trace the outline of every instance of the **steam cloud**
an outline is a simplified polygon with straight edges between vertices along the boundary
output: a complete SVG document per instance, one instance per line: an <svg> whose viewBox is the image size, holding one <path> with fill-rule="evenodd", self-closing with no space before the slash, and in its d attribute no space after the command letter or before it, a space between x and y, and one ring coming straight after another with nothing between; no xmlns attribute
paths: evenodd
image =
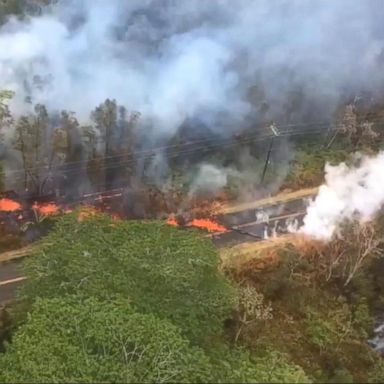
<svg viewBox="0 0 384 384"><path fill-rule="evenodd" d="M274 0L208 0L65 0L47 10L43 15L20 21L11 18L0 30L0 88L17 91L12 110L25 113L32 106L24 100L46 104L51 111L65 109L75 111L80 119L86 120L92 108L107 98L116 98L119 103L138 111L156 127L154 134L160 137L173 135L186 119L198 117L200 122L216 133L227 135L245 126L251 126L259 120L299 122L318 119L324 121L343 97L367 90L374 95L380 93L384 82L383 60L384 36L384 8L381 0Z"/></svg>
<svg viewBox="0 0 384 384"><path fill-rule="evenodd" d="M384 204L384 152L380 152L377 156L357 158L358 164L350 166L343 163L336 166L326 165L325 170L325 184L321 186L318 194L316 198L310 205L307 210L307 214L304 220L304 224L300 231L305 234L323 240L329 240L337 231L339 224L348 219L357 219L364 222L373 219Z"/></svg>

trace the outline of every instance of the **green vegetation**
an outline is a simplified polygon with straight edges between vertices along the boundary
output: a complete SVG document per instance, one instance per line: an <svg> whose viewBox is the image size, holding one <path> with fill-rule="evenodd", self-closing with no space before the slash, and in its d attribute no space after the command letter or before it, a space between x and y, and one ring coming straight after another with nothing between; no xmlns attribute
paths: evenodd
<svg viewBox="0 0 384 384"><path fill-rule="evenodd" d="M57 221L53 231L42 241L35 255L27 260L24 267L28 280L20 292L12 329L6 313L2 314L5 351L0 357L0 382L23 382L138 382L170 381L187 382L381 382L383 363L366 342L372 332L374 315L384 311L384 287L381 277L384 261L381 255L384 248L382 218L364 227L346 223L342 237L327 244L306 244L300 247L290 246L279 251L269 262L259 265L254 261L231 273L232 282L219 271L219 257L211 242L194 231L180 229L155 221L116 221L107 216L82 211L66 215Z"/></svg>
<svg viewBox="0 0 384 384"><path fill-rule="evenodd" d="M8 17L12 16L17 17L22 17L29 14L33 15L37 15L41 13L44 6L57 2L59 0L0 0L0 25L6 22Z"/></svg>
<svg viewBox="0 0 384 384"><path fill-rule="evenodd" d="M0 382L7 382L171 382L204 382L209 378L210 370L209 360L199 348L189 346L189 342L181 336L179 330L173 325L150 314L145 315L134 312L126 299L118 299L105 302L93 298L67 297L52 299L38 299L33 306L32 314L15 337L7 352L0 360Z"/></svg>
<svg viewBox="0 0 384 384"><path fill-rule="evenodd" d="M86 215L76 212L60 219L51 233L42 242L40 251L26 261L25 270L29 280L20 293L21 303L16 307L17 321L11 341L6 347L6 352L0 356L0 382L103 382L107 381L130 382L162 382L167 381L190 382L311 382L301 367L292 363L288 356L270 348L260 355L253 354L241 347L232 345L223 325L231 319L236 308L236 289L218 270L218 256L211 243L192 231L182 230L156 222L119 222L102 215Z"/></svg>
<svg viewBox="0 0 384 384"><path fill-rule="evenodd" d="M45 299L38 299L33 306L31 315L16 334L6 353L0 357L0 382L7 382L188 382L308 382L304 373L300 368L286 362L283 356L275 353L251 362L247 354L239 350L231 351L224 346L216 352L217 358L210 356L201 348L191 346L188 340L182 337L177 327L151 314L139 314L132 309L126 299L117 299L106 302L91 298L86 299L76 296L69 296L65 298Z"/></svg>
<svg viewBox="0 0 384 384"><path fill-rule="evenodd" d="M32 302L36 296L48 298L78 293L107 300L117 294L124 295L138 311L145 313L154 313L160 317L169 319L185 331L190 337L199 339L209 334L220 333L224 320L230 316L234 294L234 290L217 270L218 256L209 239L201 239L193 233L176 229L164 223L158 222L116 222L106 216L97 216L79 221L77 214L71 214L61 218L59 226L44 239L45 246L33 257L26 261L25 271L29 278L21 294L27 302Z"/></svg>
<svg viewBox="0 0 384 384"><path fill-rule="evenodd" d="M287 188L298 189L306 187L317 186L323 182L324 174L324 165L327 163L334 165L344 162L348 162L353 154L357 152L369 154L374 153L383 148L384 144L384 134L381 114L382 106L376 106L370 114L363 110L359 110L355 105L350 104L345 106L340 116L336 116L333 124L335 130L329 131L327 135L321 134L316 137L312 135L303 136L296 141L295 155L286 179L283 184L283 188Z"/></svg>
<svg viewBox="0 0 384 384"><path fill-rule="evenodd" d="M344 141L336 142L333 147L328 149L320 146L318 142L312 142L307 140L303 143L299 143L295 152L295 156L286 179L283 184L283 188L297 189L309 187L314 187L320 185L324 180L324 167L327 162L334 165L347 160L350 154L350 152Z"/></svg>
<svg viewBox="0 0 384 384"><path fill-rule="evenodd" d="M19 293L18 301L12 311L0 311L0 382L17 382L325 382L332 383L367 382L378 383L384 380L384 364L366 343L373 330L375 314L384 312L383 253L383 218L364 226L346 222L340 238L324 245L308 244L303 248L290 246L280 251L260 268L255 260L236 271L227 271L232 281L220 270L218 254L210 241L192 230L178 229L157 221L117 221L104 215L78 211L60 218L32 257L25 262L24 271L28 279ZM81 127L73 113L62 111L54 129L48 112L43 105L36 105L33 112L14 121L6 104L13 94L4 91L0 95L0 130L14 127L13 148L19 152L24 171L22 186L43 195L53 167L63 167L80 162L92 185L110 188L119 177L127 183L136 177L133 153L138 112L129 114L113 100L105 100L91 115L93 126ZM297 142L296 154L283 187L295 189L322 183L324 164L349 161L351 152L358 150L368 153L380 148L382 140L370 124L357 119L352 109L347 108L344 129L323 143L306 138ZM249 176L263 171L265 160L258 148L238 141L235 152L242 151L246 160L207 151L198 160L208 158L219 167L225 163L231 169L227 194L237 196L254 191L261 182ZM177 184L174 204L189 192L188 179L182 168L190 161L182 157L182 136L172 138L172 189ZM271 164L264 180L267 184L284 177L286 169L272 156ZM36 216L35 221L24 224L44 228L55 221ZM139 194L154 208L158 199L146 191ZM111 160L117 153L127 163L119 169ZM285 145L276 142L275 152L279 152ZM10 243L5 236L0 242L0 247ZM100 133L103 146L98 144L96 130ZM121 137L113 135L119 125ZM75 142L83 143L80 150Z"/></svg>
<svg viewBox="0 0 384 384"><path fill-rule="evenodd" d="M284 353L293 362L302 367L305 372L317 382L341 383L356 382L379 382L383 371L381 359L366 343L373 329L375 315L384 311L384 291L381 277L384 266L383 249L384 251L382 217L375 224L361 227L351 224L346 225L343 230L341 239L336 239L328 244L307 244L289 247L279 250L270 263L264 264L253 261L243 266L240 271L234 271L237 280L246 282L246 287L264 296L264 311L267 302L272 311L273 318L249 322L243 329L238 340L256 355L270 349ZM240 325L235 325L232 331L234 335Z"/></svg>

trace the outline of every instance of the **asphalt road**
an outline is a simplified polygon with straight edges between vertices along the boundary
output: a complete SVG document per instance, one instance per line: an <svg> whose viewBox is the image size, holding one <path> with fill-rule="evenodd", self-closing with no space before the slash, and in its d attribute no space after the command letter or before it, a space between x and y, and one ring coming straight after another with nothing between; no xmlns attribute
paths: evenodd
<svg viewBox="0 0 384 384"><path fill-rule="evenodd" d="M11 262L0 265L0 304L5 303L13 298L15 294L16 290L22 283L22 281L17 281L9 283L9 281L16 280L23 276L19 270L20 265L20 261L16 262Z"/></svg>
<svg viewBox="0 0 384 384"><path fill-rule="evenodd" d="M235 229L227 232L212 235L212 239L215 245L219 247L226 247L245 242L254 242L273 237L274 236L288 233L288 225L292 224L293 219L297 221L297 226L301 225L303 221L304 213L293 212L289 214L270 217L267 223L254 222L248 223L232 227Z"/></svg>
<svg viewBox="0 0 384 384"><path fill-rule="evenodd" d="M218 221L227 226L236 226L256 221L259 215L260 219L264 215L268 215L270 221L273 218L306 211L307 204L306 199L299 198L301 199L294 200L287 202L268 206L245 210L241 212L232 213L223 215L218 217Z"/></svg>

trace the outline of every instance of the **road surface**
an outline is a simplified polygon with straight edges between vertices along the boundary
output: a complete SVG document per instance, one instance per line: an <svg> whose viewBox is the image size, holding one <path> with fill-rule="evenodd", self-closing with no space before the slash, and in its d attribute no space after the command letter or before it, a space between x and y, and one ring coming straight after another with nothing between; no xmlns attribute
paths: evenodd
<svg viewBox="0 0 384 384"><path fill-rule="evenodd" d="M19 271L20 265L20 260L15 262L11 262L0 265L0 304L3 304L13 299L17 288L21 285L24 279L20 270Z"/></svg>

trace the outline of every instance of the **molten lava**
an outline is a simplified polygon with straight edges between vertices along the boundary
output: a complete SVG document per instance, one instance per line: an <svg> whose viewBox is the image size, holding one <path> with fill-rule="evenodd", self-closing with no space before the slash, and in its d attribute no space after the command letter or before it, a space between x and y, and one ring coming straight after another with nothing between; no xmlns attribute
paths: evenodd
<svg viewBox="0 0 384 384"><path fill-rule="evenodd" d="M218 223L210 219L193 219L193 220L189 222L184 226L194 227L206 230L209 232L226 232L228 231L225 227ZM167 224L175 226L179 226L180 225L176 219L176 218L172 216L167 219Z"/></svg>
<svg viewBox="0 0 384 384"><path fill-rule="evenodd" d="M204 229L210 232L226 232L227 230L225 227L218 223L212 220L208 219L194 219L189 225L199 228Z"/></svg>
<svg viewBox="0 0 384 384"><path fill-rule="evenodd" d="M1 199L0 200L0 211L4 211L9 212L16 211L21 209L21 204L20 204L17 202L7 198L3 198Z"/></svg>
<svg viewBox="0 0 384 384"><path fill-rule="evenodd" d="M175 218L173 217L169 217L167 220L167 224L169 225L178 226L178 224Z"/></svg>
<svg viewBox="0 0 384 384"><path fill-rule="evenodd" d="M53 215L58 214L60 210L58 205L54 203L38 204L36 203L31 207L36 210L41 214L46 215Z"/></svg>
<svg viewBox="0 0 384 384"><path fill-rule="evenodd" d="M83 206L80 211L77 218L78 222L81 222L87 219L94 217L98 212L98 211L95 207L89 206Z"/></svg>

